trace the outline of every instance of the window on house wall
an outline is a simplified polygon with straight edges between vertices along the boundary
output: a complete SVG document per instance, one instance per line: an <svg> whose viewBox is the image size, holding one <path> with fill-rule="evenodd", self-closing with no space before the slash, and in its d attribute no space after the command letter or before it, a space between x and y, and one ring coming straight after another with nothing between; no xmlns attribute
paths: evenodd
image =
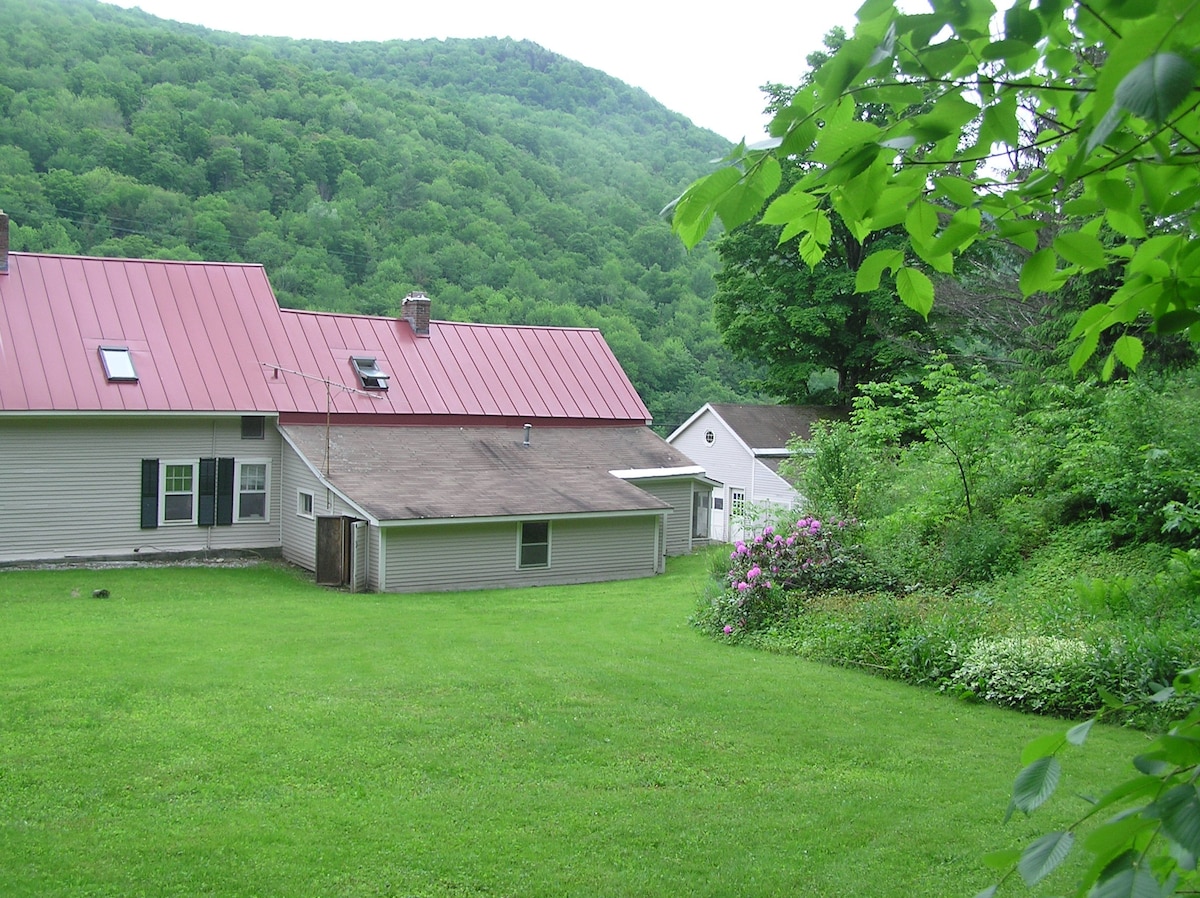
<svg viewBox="0 0 1200 898"><path fill-rule="evenodd" d="M377 364L377 358L362 356L351 357L351 362L363 388L369 390L388 390L389 375L382 371Z"/></svg>
<svg viewBox="0 0 1200 898"><path fill-rule="evenodd" d="M715 433L711 430L707 430L705 434L705 441L707 445L712 445L715 440Z"/></svg>
<svg viewBox="0 0 1200 898"><path fill-rule="evenodd" d="M238 463L238 472L237 491L238 501L237 522L267 521L269 464L265 461L256 460Z"/></svg>
<svg viewBox="0 0 1200 898"><path fill-rule="evenodd" d="M265 416L243 416L241 420L241 438L245 440L261 440L265 439Z"/></svg>
<svg viewBox="0 0 1200 898"><path fill-rule="evenodd" d="M111 382L136 382L138 378L129 349L125 347L107 347L103 346L98 349L104 367L106 379Z"/></svg>
<svg viewBox="0 0 1200 898"><path fill-rule="evenodd" d="M314 517L314 494L308 491L300 490L297 497L297 514L303 517L311 518Z"/></svg>
<svg viewBox="0 0 1200 898"><path fill-rule="evenodd" d="M196 519L196 462L165 462L161 466L160 496L161 522L165 524L176 523L193 523Z"/></svg>
<svg viewBox="0 0 1200 898"><path fill-rule="evenodd" d="M744 489L730 489L730 513L735 519L739 519L743 517L746 511L746 494Z"/></svg>
<svg viewBox="0 0 1200 898"><path fill-rule="evenodd" d="M530 521L521 523L520 530L518 556L518 567L522 569L531 568L548 568L550 563L550 523L546 521Z"/></svg>

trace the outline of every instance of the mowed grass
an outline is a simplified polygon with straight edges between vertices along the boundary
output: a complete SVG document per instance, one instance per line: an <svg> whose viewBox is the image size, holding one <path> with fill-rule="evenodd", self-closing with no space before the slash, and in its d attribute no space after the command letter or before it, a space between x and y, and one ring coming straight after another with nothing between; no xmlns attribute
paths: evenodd
<svg viewBox="0 0 1200 898"><path fill-rule="evenodd" d="M615 584L435 595L353 595L320 589L286 567L0 571L0 895L53 896L971 896L992 879L981 856L1025 841L1078 813L1083 804L1066 797L1044 816L1001 823L1022 746L1057 723L978 706L853 672L714 643L686 624L706 576L702 558L677 559L663 577ZM1115 780L1145 736L1106 728L1068 760L1063 792Z"/></svg>

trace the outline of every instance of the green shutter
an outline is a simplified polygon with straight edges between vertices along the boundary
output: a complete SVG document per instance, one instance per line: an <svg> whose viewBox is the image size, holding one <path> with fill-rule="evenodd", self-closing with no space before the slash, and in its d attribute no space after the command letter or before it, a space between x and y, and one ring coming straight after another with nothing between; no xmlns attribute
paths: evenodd
<svg viewBox="0 0 1200 898"><path fill-rule="evenodd" d="M197 520L198 526L213 526L216 521L217 489L217 458L200 458L199 463L199 470Z"/></svg>
<svg viewBox="0 0 1200 898"><path fill-rule="evenodd" d="M155 459L142 459L141 507L141 521L140 525L142 529L153 529L158 527L158 509L159 461Z"/></svg>
<svg viewBox="0 0 1200 898"><path fill-rule="evenodd" d="M216 525L229 525L233 524L234 492L235 483L234 476L235 471L233 458L221 458L217 460L216 483Z"/></svg>

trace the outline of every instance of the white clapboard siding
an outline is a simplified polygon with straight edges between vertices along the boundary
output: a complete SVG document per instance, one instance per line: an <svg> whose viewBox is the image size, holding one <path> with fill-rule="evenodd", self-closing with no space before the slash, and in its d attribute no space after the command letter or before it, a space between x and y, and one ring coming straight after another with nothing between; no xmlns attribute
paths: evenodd
<svg viewBox="0 0 1200 898"><path fill-rule="evenodd" d="M240 417L152 417L136 421L74 416L27 419L0 418L0 562L50 560L81 556L141 556L149 559L162 552L220 551L232 549L268 550L277 553L281 545L280 510L280 437L269 423L263 440L242 440ZM178 523L141 530L140 523L142 459L193 461L203 457L230 457L243 460L267 460L270 472L267 521L214 527Z"/></svg>
<svg viewBox="0 0 1200 898"><path fill-rule="evenodd" d="M381 589L388 592L437 591L590 582L651 576L661 570L657 515L590 520L556 520L551 523L551 563L549 569L517 569L517 556L520 525L516 522L394 527L384 531L383 561L387 572Z"/></svg>

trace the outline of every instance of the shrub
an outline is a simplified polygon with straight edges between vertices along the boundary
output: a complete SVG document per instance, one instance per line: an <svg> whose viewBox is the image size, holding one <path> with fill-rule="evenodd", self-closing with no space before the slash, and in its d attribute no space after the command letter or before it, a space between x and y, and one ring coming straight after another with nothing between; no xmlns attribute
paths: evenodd
<svg viewBox="0 0 1200 898"><path fill-rule="evenodd" d="M1100 683L1093 649L1084 640L1040 635L979 638L966 651L962 664L952 678L962 695L990 703L1032 712L1072 717L1094 713L1100 706Z"/></svg>
<svg viewBox="0 0 1200 898"><path fill-rule="evenodd" d="M823 590L867 588L884 580L866 560L860 548L849 539L856 529L852 522L840 521L824 523L814 517L805 517L777 528L769 525L751 539L736 543L718 583L707 592L693 622L706 629L731 637L763 629L802 611L803 595Z"/></svg>

